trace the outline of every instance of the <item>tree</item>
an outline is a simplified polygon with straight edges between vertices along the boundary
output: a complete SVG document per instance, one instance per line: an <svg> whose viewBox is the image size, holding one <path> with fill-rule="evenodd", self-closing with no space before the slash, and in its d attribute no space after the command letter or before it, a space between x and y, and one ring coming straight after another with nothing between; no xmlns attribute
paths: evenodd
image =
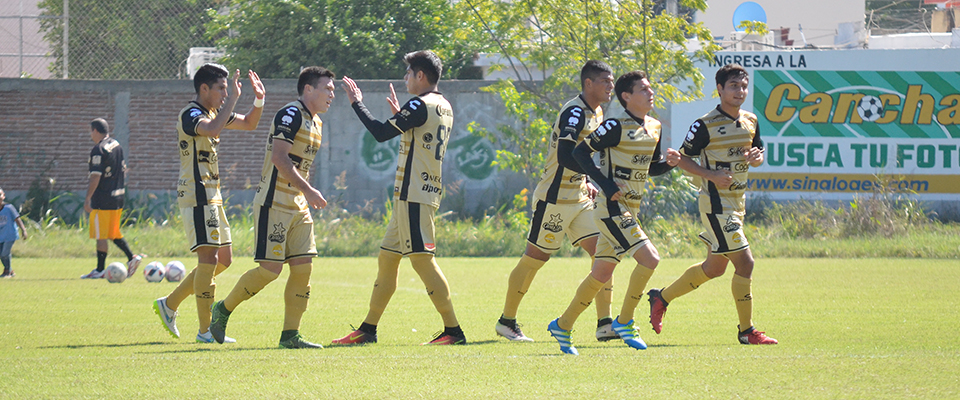
<svg viewBox="0 0 960 400"><path fill-rule="evenodd" d="M254 1L232 0L229 13L215 17L207 26L212 37L216 37L218 46L227 50L227 56L223 62L257 71L263 78L296 78L302 66L321 65L339 74L364 79L396 79L404 74L403 55L413 50L433 49L445 63L444 77L456 77L461 70L472 61L472 54L468 55L449 38L455 27L447 23L454 8L445 0L422 0L415 2L403 0L271 0Z"/></svg>
<svg viewBox="0 0 960 400"><path fill-rule="evenodd" d="M171 79L181 77L181 66L189 55L189 47L206 47L212 44L204 38L204 22L210 19L207 10L216 7L221 0L71 0L69 16L69 77L77 79ZM56 60L50 67L51 72L62 73L64 64L62 19L40 19L40 26ZM42 0L38 5L42 15L59 17L63 15L63 0Z"/></svg>
<svg viewBox="0 0 960 400"><path fill-rule="evenodd" d="M563 101L579 90L579 70L587 60L596 59L606 61L617 74L633 70L645 70L657 94L657 105L688 101L702 97L703 76L694 65L695 60L708 60L717 48L708 29L700 23L690 23L688 17L653 12L654 2L650 0L513 0L463 0L456 4L464 25L478 27L465 34L470 42L486 44L477 51L498 53L504 56L501 69L511 73L511 79L498 82L487 89L500 95L507 109L507 114L517 119L517 125L500 124L497 135L473 123L470 130L502 145L496 160L499 167L525 173L533 184L542 168L553 121ZM686 9L706 10L705 0L681 0L680 5ZM688 49L688 37L696 42L696 49ZM553 71L545 79L536 71Z"/></svg>

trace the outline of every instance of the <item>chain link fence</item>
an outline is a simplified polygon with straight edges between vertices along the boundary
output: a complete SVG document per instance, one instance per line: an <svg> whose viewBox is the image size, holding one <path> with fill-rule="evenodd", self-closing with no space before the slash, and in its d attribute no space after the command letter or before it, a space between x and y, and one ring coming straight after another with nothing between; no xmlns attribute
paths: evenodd
<svg viewBox="0 0 960 400"><path fill-rule="evenodd" d="M214 43L206 38L205 23L211 19L211 12L220 8L225 0L5 0L0 8L0 65L3 77L63 78L81 79L188 79L186 63L192 47L212 47Z"/></svg>

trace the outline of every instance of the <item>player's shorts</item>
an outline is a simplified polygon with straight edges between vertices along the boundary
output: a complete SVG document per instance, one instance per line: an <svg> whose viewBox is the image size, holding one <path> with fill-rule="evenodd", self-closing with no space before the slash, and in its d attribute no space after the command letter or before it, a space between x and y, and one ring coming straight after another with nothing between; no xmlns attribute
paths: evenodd
<svg viewBox="0 0 960 400"><path fill-rule="evenodd" d="M101 210L93 209L90 214L90 238L100 240L110 240L124 238L120 231L120 226L122 209L108 210Z"/></svg>
<svg viewBox="0 0 960 400"><path fill-rule="evenodd" d="M231 231L222 205L206 205L202 206L181 208L181 213L188 243L190 247L190 251L195 251L201 247L223 247L231 245Z"/></svg>
<svg viewBox="0 0 960 400"><path fill-rule="evenodd" d="M436 247L435 242L435 231L434 218L437 208L430 205L394 199L392 217L388 224L386 233L381 244L381 249L403 255L420 254L435 254Z"/></svg>
<svg viewBox="0 0 960 400"><path fill-rule="evenodd" d="M733 212L732 213L718 214L701 213L701 221L706 230L699 235L699 238L709 246L712 254L724 254L731 253L743 250L750 246L743 232L743 213Z"/></svg>
<svg viewBox="0 0 960 400"><path fill-rule="evenodd" d="M553 204L537 199L535 206L527 241L536 246L542 251L549 254L559 249L564 237L568 237L576 247L582 240L599 235L593 216L594 203L590 202L562 205Z"/></svg>
<svg viewBox="0 0 960 400"><path fill-rule="evenodd" d="M258 206L255 209L255 248L254 261L259 262L263 261L272 262L286 262L296 258L314 257L318 254L315 240L313 219L309 211L292 212Z"/></svg>
<svg viewBox="0 0 960 400"><path fill-rule="evenodd" d="M641 228L636 219L631 216L616 215L616 216L596 220L596 225L600 232L600 236L597 243L595 255L595 259L602 259L619 263L625 255L633 257L634 253L649 241L645 233Z"/></svg>

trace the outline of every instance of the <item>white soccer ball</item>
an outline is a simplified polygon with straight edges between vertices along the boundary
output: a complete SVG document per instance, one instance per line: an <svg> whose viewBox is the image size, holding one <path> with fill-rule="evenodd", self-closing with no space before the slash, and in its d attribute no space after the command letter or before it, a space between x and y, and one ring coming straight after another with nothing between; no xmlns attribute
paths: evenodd
<svg viewBox="0 0 960 400"><path fill-rule="evenodd" d="M857 111L860 117L865 121L872 122L878 120L883 114L884 110L882 106L882 102L878 97L872 96L865 96L860 99L857 107Z"/></svg>
<svg viewBox="0 0 960 400"><path fill-rule="evenodd" d="M178 282L182 280L186 274L185 268L183 264L179 261L170 261L166 266L166 271L165 275L166 279L170 282Z"/></svg>
<svg viewBox="0 0 960 400"><path fill-rule="evenodd" d="M146 280L149 282L160 282L164 279L164 275L166 271L166 267L161 263L157 261L150 262L145 268L143 272Z"/></svg>
<svg viewBox="0 0 960 400"><path fill-rule="evenodd" d="M125 265L119 262L115 262L108 265L105 270L105 277L109 283L120 283L124 281L127 277L127 269Z"/></svg>

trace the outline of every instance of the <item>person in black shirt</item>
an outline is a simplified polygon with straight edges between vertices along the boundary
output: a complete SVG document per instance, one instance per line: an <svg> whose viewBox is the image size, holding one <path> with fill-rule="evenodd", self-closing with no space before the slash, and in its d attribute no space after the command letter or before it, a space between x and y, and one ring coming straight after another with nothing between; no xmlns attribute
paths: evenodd
<svg viewBox="0 0 960 400"><path fill-rule="evenodd" d="M122 148L118 142L109 135L107 122L100 117L91 121L91 139L97 144L91 150L88 162L89 166L89 183L83 209L90 214L90 238L97 240L97 268L82 276L81 279L103 279L108 247L107 240L112 240L127 256L128 277L133 275L144 257L142 254L133 254L120 231L120 224L125 192L124 175L126 167Z"/></svg>

